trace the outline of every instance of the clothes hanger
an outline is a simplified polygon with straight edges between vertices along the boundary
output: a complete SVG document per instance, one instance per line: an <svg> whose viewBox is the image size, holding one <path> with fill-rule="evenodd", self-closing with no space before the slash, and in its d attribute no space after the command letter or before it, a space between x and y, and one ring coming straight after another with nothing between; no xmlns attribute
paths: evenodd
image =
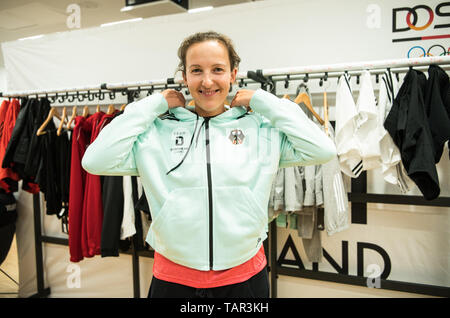
<svg viewBox="0 0 450 318"><path fill-rule="evenodd" d="M85 106L84 107L82 116L85 118L88 116L89 116L89 108L87 105Z"/></svg>
<svg viewBox="0 0 450 318"><path fill-rule="evenodd" d="M290 96L287 94L286 94L282 97L289 100L290 100Z"/></svg>
<svg viewBox="0 0 450 318"><path fill-rule="evenodd" d="M124 111L124 110L127 105L128 104L124 104L120 107L120 111Z"/></svg>
<svg viewBox="0 0 450 318"><path fill-rule="evenodd" d="M315 111L312 106L310 98L307 92L300 92L300 88L303 87L307 89L308 91L307 86L305 83L301 83L297 89L298 93L299 92L297 96L294 101L297 105L303 102L305 105L311 112L321 125L324 125L324 121Z"/></svg>
<svg viewBox="0 0 450 318"><path fill-rule="evenodd" d="M195 102L196 101L192 100L188 103L188 106L195 106Z"/></svg>
<svg viewBox="0 0 450 318"><path fill-rule="evenodd" d="M61 118L57 112L57 109L53 107L50 110L48 115L46 119L43 123L39 128L36 134L38 136L40 136L46 134L46 131L44 131L45 128L48 124L53 118L54 116L61 120Z"/></svg>
<svg viewBox="0 0 450 318"><path fill-rule="evenodd" d="M71 125L77 115L77 106L74 106L72 109L72 114L69 121L67 125L67 129L71 130L72 129Z"/></svg>
<svg viewBox="0 0 450 318"><path fill-rule="evenodd" d="M110 115L114 113L115 111L114 105L110 104L108 107L107 114Z"/></svg>
<svg viewBox="0 0 450 318"><path fill-rule="evenodd" d="M98 103L96 110L96 112L100 112L100 106Z"/></svg>
<svg viewBox="0 0 450 318"><path fill-rule="evenodd" d="M66 113L66 108L64 105L63 110L63 112L62 116L57 132L57 136L60 136L61 134L62 129L65 121L66 121L67 118Z"/></svg>

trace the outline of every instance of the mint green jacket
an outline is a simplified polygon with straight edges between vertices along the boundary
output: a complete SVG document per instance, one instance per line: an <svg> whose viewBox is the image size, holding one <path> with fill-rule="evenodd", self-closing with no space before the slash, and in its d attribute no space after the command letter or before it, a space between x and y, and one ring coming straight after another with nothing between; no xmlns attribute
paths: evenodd
<svg viewBox="0 0 450 318"><path fill-rule="evenodd" d="M281 99L259 88L250 100L251 113L243 107L234 107L217 116L210 118L199 117L193 111L183 107L168 109L168 103L160 92L128 105L122 115L118 116L102 130L94 142L88 147L82 160L82 167L93 175L131 175L140 177L152 215L152 223L146 239L153 249L175 263L199 270L224 270L244 263L255 255L267 237L268 221L268 202L272 184L278 168L299 165L321 164L330 160L337 154L334 144L303 112L298 105L286 99Z"/></svg>

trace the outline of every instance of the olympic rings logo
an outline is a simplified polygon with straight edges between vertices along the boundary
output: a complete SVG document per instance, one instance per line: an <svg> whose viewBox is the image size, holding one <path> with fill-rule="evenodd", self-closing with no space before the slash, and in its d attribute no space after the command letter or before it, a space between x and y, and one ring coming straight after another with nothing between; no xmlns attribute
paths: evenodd
<svg viewBox="0 0 450 318"><path fill-rule="evenodd" d="M431 53L431 50L436 47L441 49L443 51L438 55L441 56L450 55L450 48L449 46L446 50L445 47L439 44L435 44L435 45L430 46L427 51L421 46L414 46L409 49L407 55L408 58L410 58L410 55L412 51L416 51L419 50L422 52L422 56L421 54L420 57L429 56L436 56Z"/></svg>

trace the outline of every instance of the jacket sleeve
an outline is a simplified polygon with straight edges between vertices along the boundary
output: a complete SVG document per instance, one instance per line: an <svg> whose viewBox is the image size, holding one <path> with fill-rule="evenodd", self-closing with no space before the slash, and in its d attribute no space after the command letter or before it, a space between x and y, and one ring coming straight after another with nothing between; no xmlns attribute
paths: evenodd
<svg viewBox="0 0 450 318"><path fill-rule="evenodd" d="M270 121L270 125L279 130L280 144L280 161L279 166L282 168L300 165L305 165L322 164L332 159L336 154L336 148L334 144L318 126L314 122L310 120L297 104L287 99L281 99L259 88L254 94L250 102L250 107L255 111Z"/></svg>
<svg viewBox="0 0 450 318"><path fill-rule="evenodd" d="M153 124L158 115L162 114L169 108L166 100L160 92L130 104L126 107L123 114L115 118L106 126L101 131L93 143L89 145L82 159L82 167L91 174L102 175L138 175L134 157L134 146L138 136L147 131Z"/></svg>

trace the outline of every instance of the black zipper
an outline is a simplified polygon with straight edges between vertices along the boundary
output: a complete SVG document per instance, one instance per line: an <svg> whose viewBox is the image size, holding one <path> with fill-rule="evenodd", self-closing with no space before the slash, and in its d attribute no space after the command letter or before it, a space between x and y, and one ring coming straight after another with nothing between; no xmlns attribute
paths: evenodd
<svg viewBox="0 0 450 318"><path fill-rule="evenodd" d="M209 262L211 271L213 267L213 212L212 189L211 169L210 158L210 149L209 126L209 118L205 118L205 125L206 149L207 171L208 190L209 212Z"/></svg>

